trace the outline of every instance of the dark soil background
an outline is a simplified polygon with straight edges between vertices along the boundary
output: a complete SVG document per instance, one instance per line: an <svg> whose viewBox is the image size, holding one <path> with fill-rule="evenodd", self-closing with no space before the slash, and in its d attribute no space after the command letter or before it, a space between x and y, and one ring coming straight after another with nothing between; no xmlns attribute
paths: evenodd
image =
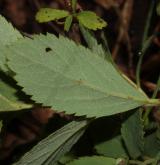
<svg viewBox="0 0 160 165"><path fill-rule="evenodd" d="M135 82L135 73L140 50L142 45L142 39L151 3L155 2L155 9L156 7L156 1L148 0L78 0L77 10L91 10L97 13L102 18L107 21L108 25L104 30L105 35L108 41L114 60L120 69ZM0 146L0 164L9 164L15 160L24 152L24 147L26 151L36 142L45 135L46 132L55 130L73 117L57 114L52 111L41 108L36 108L34 111L24 112L6 124L6 128L3 129L3 133L2 143ZM39 24L35 19L35 15L38 10L43 7L46 7L71 10L69 0L0 0L0 13L20 31L25 36L29 37L34 34L50 32L56 35L60 34L65 35L80 43L84 44L84 42L76 22L73 24L71 29L67 34L63 29L63 25L60 25L54 22ZM160 19L156 14L156 10L154 10L149 30L149 35L156 34L150 46L145 55L141 70L141 81L142 87L150 97L156 87L156 82L160 73L160 40L159 36L160 30ZM95 34L99 42L102 40L100 36L101 31L96 31ZM153 117L160 122L160 114L154 112ZM52 116L53 118L49 120Z"/></svg>

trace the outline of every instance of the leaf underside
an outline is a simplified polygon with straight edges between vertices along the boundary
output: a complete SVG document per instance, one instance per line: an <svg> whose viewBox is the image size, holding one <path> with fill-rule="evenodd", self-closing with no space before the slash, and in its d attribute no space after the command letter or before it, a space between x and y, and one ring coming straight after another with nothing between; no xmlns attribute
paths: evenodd
<svg viewBox="0 0 160 165"><path fill-rule="evenodd" d="M79 116L86 115L89 117L96 117L112 115L135 108L149 102L149 100L144 93L139 90L132 84L131 84L120 75L110 62L106 61L83 46L77 45L72 41L61 36L58 38L48 33L47 36L42 35L33 37L35 39L23 39L8 48L4 53L8 54L9 66L16 74L15 78L19 84L27 94L32 96L32 99L38 103L42 103L46 106L50 106L59 112L64 111L69 114L75 114Z"/></svg>
<svg viewBox="0 0 160 165"><path fill-rule="evenodd" d="M27 153L16 163L13 165L46 165L55 164L57 160L71 149L71 148L83 134L86 126L87 126L87 121L82 121L76 122L78 121L73 121L50 135L46 138L41 141L35 146Z"/></svg>

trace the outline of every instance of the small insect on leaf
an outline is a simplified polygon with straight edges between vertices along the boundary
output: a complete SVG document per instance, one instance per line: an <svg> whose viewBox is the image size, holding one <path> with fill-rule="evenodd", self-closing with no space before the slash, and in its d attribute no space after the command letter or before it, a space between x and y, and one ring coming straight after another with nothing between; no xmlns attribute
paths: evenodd
<svg viewBox="0 0 160 165"><path fill-rule="evenodd" d="M39 10L36 15L36 20L41 23L46 22L52 21L64 18L68 16L69 14L69 12L64 10L53 9L49 8L43 8Z"/></svg>
<svg viewBox="0 0 160 165"><path fill-rule="evenodd" d="M80 23L87 28L93 30L101 29L107 26L107 22L106 22L98 16L93 12L89 11L84 11L80 12L77 16L77 18L79 22Z"/></svg>

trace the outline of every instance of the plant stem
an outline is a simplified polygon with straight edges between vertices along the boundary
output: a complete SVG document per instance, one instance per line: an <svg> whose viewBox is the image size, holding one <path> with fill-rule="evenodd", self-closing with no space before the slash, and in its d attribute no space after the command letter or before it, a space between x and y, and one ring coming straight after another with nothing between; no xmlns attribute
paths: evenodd
<svg viewBox="0 0 160 165"><path fill-rule="evenodd" d="M152 37L148 37L150 38L144 42L146 43L144 43L142 48L140 52L139 53L140 56L138 62L136 70L136 80L138 88L140 88L141 84L140 86L140 75L141 67L144 55L145 55L146 51L152 42L154 36L150 36Z"/></svg>
<svg viewBox="0 0 160 165"><path fill-rule="evenodd" d="M146 110L144 115L143 118L145 125L148 125L148 117L152 109L151 107L148 107ZM152 98L152 99L156 98L157 94L160 89L160 74L158 79L156 88L153 93Z"/></svg>
<svg viewBox="0 0 160 165"><path fill-rule="evenodd" d="M150 45L152 40L149 38L147 41L149 29L152 16L154 8L154 6L155 2L152 0L151 3L151 4L148 15L146 24L143 36L142 42L142 46L141 50L139 54L140 55L139 60L137 65L136 74L136 79L137 85L140 89L141 84L140 86L140 74L141 66L143 59L144 56L147 49Z"/></svg>
<svg viewBox="0 0 160 165"><path fill-rule="evenodd" d="M151 3L149 11L147 18L147 21L145 27L142 41L142 44L143 46L148 37L148 34L149 30L152 17L154 9L155 1L153 0L151 0Z"/></svg>
<svg viewBox="0 0 160 165"><path fill-rule="evenodd" d="M71 0L72 4L72 9L74 15L76 12L77 0Z"/></svg>

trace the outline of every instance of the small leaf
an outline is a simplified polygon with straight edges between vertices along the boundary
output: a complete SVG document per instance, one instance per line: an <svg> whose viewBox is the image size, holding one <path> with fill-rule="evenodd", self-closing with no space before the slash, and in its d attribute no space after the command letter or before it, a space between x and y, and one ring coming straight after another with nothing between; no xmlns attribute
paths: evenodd
<svg viewBox="0 0 160 165"><path fill-rule="evenodd" d="M112 115L118 113L127 111L142 105L152 103L152 100L149 100L147 96L133 84L131 84L121 76L111 63L103 59L94 53L84 47L78 45L64 37L57 38L53 35L49 34L47 36L41 35L37 36L33 39L25 39L20 41L6 49L4 53L8 54L9 66L16 74L15 78L19 84L27 94L32 95L32 99L39 103L42 103L46 106L50 106L59 112L64 111L69 114L75 114L79 116L86 115L89 117L96 117ZM46 53L46 48L50 48L52 50Z"/></svg>
<svg viewBox="0 0 160 165"><path fill-rule="evenodd" d="M5 82L0 79L0 112L13 111L18 110L31 108L32 106L33 105L26 104L23 102L19 100L18 96L16 96L16 94L17 90Z"/></svg>
<svg viewBox="0 0 160 165"><path fill-rule="evenodd" d="M111 158L100 156L94 156L90 157L82 157L76 160L69 162L71 163L65 164L68 165L116 165L117 160L113 158Z"/></svg>
<svg viewBox="0 0 160 165"><path fill-rule="evenodd" d="M143 128L144 128L142 119L141 118L141 112L142 111L138 110L132 114L122 125L121 132L122 136L128 151L131 157L134 159L138 158L141 154L144 148L144 133Z"/></svg>
<svg viewBox="0 0 160 165"><path fill-rule="evenodd" d="M6 72L7 70L8 72L8 69L6 65L6 59L5 54L1 52L1 50L6 48L5 46L9 45L21 38L22 38L22 35L15 29L13 27L5 18L0 15L0 69L1 69Z"/></svg>
<svg viewBox="0 0 160 165"><path fill-rule="evenodd" d="M46 22L52 21L64 18L68 16L69 14L69 12L64 10L55 9L47 8L43 8L39 10L36 15L36 20L41 23Z"/></svg>
<svg viewBox="0 0 160 165"><path fill-rule="evenodd" d="M27 153L16 163L13 165L44 165L55 164L59 159L62 156L70 150L71 148L78 140L82 135L84 132L87 125L87 121L83 120L85 121L74 121L66 125L62 128L58 130L41 141L35 146Z"/></svg>
<svg viewBox="0 0 160 165"><path fill-rule="evenodd" d="M70 16L69 16L66 18L64 27L65 31L67 31L68 32L70 28L72 23L73 17L71 14Z"/></svg>
<svg viewBox="0 0 160 165"><path fill-rule="evenodd" d="M97 16L94 12L88 11L83 11L77 14L77 18L82 25L89 29L93 30L102 29L102 28L107 26L107 24L104 20Z"/></svg>
<svg viewBox="0 0 160 165"><path fill-rule="evenodd" d="M156 133L153 133L151 134L146 137L145 136L144 149L143 155L151 157L155 157L158 153L160 150L160 140L157 138Z"/></svg>
<svg viewBox="0 0 160 165"><path fill-rule="evenodd" d="M109 157L118 158L122 157L125 158L129 156L127 154L124 146L123 143L121 136L116 136L118 137L114 137L113 139L103 142L100 143L95 146L95 149L98 154Z"/></svg>
<svg viewBox="0 0 160 165"><path fill-rule="evenodd" d="M158 17L159 15L160 17L160 1L157 5L156 9Z"/></svg>

